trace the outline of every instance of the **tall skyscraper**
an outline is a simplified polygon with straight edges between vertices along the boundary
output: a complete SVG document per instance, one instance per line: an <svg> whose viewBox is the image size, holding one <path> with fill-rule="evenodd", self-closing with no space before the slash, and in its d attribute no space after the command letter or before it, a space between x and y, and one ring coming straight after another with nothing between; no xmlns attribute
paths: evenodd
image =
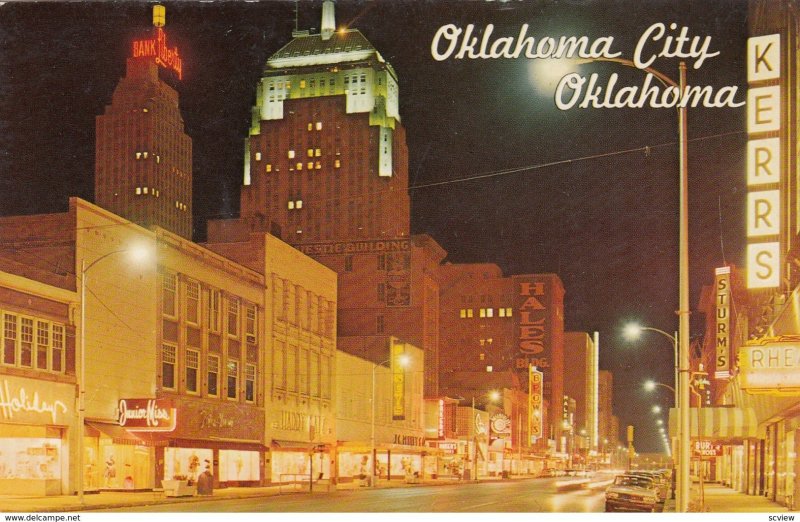
<svg viewBox="0 0 800 522"><path fill-rule="evenodd" d="M178 103L178 93L159 77L159 66L165 67L180 75L182 67L177 49L168 49L162 19L154 17L155 30L147 38L133 42L131 56L127 61L127 71L116 87L111 104L106 106L104 114L96 117L95 203L100 206L144 226L158 225L188 239L192 238L192 143L185 131Z"/></svg>
<svg viewBox="0 0 800 522"><path fill-rule="evenodd" d="M294 30L292 40L269 58L258 86L250 131L245 143L245 166L241 199L241 217L255 223L268 222L279 224L285 241L295 245L318 241L337 240L407 238L409 234L408 156L404 130L400 121L398 77L393 69L358 29L335 29L333 3L327 0L323 5L322 29L320 34Z"/></svg>
<svg viewBox="0 0 800 522"><path fill-rule="evenodd" d="M435 268L447 254L430 236L409 237L408 152L399 112L398 74L359 30L335 28L333 1L324 1L320 34L295 30L290 41L268 59L257 88L249 135L246 139L240 219L213 220L208 223L208 244L248 242L248 233L279 232L282 239L338 273L338 349L380 363L387 359L392 336L424 350L425 374L424 387L426 397L438 396L438 280ZM240 259L248 255L244 246L237 255L232 245L225 250Z"/></svg>

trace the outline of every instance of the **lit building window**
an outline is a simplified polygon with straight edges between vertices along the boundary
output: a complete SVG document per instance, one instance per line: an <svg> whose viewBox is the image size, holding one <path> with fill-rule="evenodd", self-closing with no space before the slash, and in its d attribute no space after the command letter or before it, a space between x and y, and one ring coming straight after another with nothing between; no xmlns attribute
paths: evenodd
<svg viewBox="0 0 800 522"><path fill-rule="evenodd" d="M493 366L490 365L486 367L486 372L492 372L493 370Z"/></svg>
<svg viewBox="0 0 800 522"><path fill-rule="evenodd" d="M219 383L219 357L214 355L208 355L207 362L207 392L209 396L217 397L219 393L218 389Z"/></svg>
<svg viewBox="0 0 800 522"><path fill-rule="evenodd" d="M486 317L489 318L493 317L494 315L494 309L492 308L487 308L486 311Z"/></svg>
<svg viewBox="0 0 800 522"><path fill-rule="evenodd" d="M302 89L306 88L306 80L304 79L300 81L300 88Z"/></svg>
<svg viewBox="0 0 800 522"><path fill-rule="evenodd" d="M302 209L303 205L303 201L301 200L297 200L295 204L297 210L298 209Z"/></svg>
<svg viewBox="0 0 800 522"><path fill-rule="evenodd" d="M310 171L311 170L314 168L314 162L309 162L307 163L307 167Z"/></svg>
<svg viewBox="0 0 800 522"><path fill-rule="evenodd" d="M136 152L136 154L135 155L137 160L141 159L141 152Z"/></svg>
<svg viewBox="0 0 800 522"><path fill-rule="evenodd" d="M313 124L312 123L308 123L307 128L308 131L312 131L313 127Z"/></svg>
<svg viewBox="0 0 800 522"><path fill-rule="evenodd" d="M255 393L256 371L256 366L253 364L247 364L245 371L245 402L255 402Z"/></svg>
<svg viewBox="0 0 800 522"><path fill-rule="evenodd" d="M148 109L146 108L144 108L142 109L143 113L148 113Z"/></svg>
<svg viewBox="0 0 800 522"><path fill-rule="evenodd" d="M255 159L256 161L260 161L261 159L261 152L256 152L255 155Z"/></svg>
<svg viewBox="0 0 800 522"><path fill-rule="evenodd" d="M322 130L322 122L318 121L317 123L316 121L316 130L318 130L318 131Z"/></svg>
<svg viewBox="0 0 800 522"><path fill-rule="evenodd" d="M200 286L198 282L194 281L186 281L186 319L187 323L195 324L195 325L199 323L200 298Z"/></svg>
<svg viewBox="0 0 800 522"><path fill-rule="evenodd" d="M162 346L162 387L166 389L175 389L176 346L164 344Z"/></svg>
<svg viewBox="0 0 800 522"><path fill-rule="evenodd" d="M229 360L226 365L227 373L227 397L230 399L238 399L238 389L239 367L238 361L233 360Z"/></svg>
<svg viewBox="0 0 800 522"><path fill-rule="evenodd" d="M177 274L162 274L162 311L165 316L176 317L177 293Z"/></svg>
<svg viewBox="0 0 800 522"><path fill-rule="evenodd" d="M308 149L307 150L307 156L310 158L314 156L314 149L310 148Z"/></svg>
<svg viewBox="0 0 800 522"><path fill-rule="evenodd" d="M187 392L194 393L198 393L198 382L199 360L200 354L197 350L186 349L186 367L185 371L186 387Z"/></svg>
<svg viewBox="0 0 800 522"><path fill-rule="evenodd" d="M321 164L318 160L314 165L315 170L320 170L321 168Z"/></svg>
<svg viewBox="0 0 800 522"><path fill-rule="evenodd" d="M303 166L304 165L300 162L299 161L296 165L296 169L298 170L302 170Z"/></svg>
<svg viewBox="0 0 800 522"><path fill-rule="evenodd" d="M148 156L148 152L143 152L143 157L145 160Z"/></svg>
<svg viewBox="0 0 800 522"><path fill-rule="evenodd" d="M135 190L135 194L137 195L141 195L142 192L141 187L137 187Z"/></svg>
<svg viewBox="0 0 800 522"><path fill-rule="evenodd" d="M219 290L213 289L209 289L208 310L209 329L213 332L220 332L220 305L221 295Z"/></svg>
<svg viewBox="0 0 800 522"><path fill-rule="evenodd" d="M472 318L474 317L473 313L473 309L467 309L467 318Z"/></svg>
<svg viewBox="0 0 800 522"><path fill-rule="evenodd" d="M460 318L467 318L467 310L465 309L461 309L460 312Z"/></svg>
<svg viewBox="0 0 800 522"><path fill-rule="evenodd" d="M287 204L287 208L290 210L292 210L295 208L295 204L294 201L289 201Z"/></svg>
<svg viewBox="0 0 800 522"><path fill-rule="evenodd" d="M266 167L266 172L272 172L272 164L267 164Z"/></svg>
<svg viewBox="0 0 800 522"><path fill-rule="evenodd" d="M148 187L144 187L143 189L143 193L146 194L148 194Z"/></svg>
<svg viewBox="0 0 800 522"><path fill-rule="evenodd" d="M321 150L320 148L316 148L314 151L315 158L316 157L321 157Z"/></svg>
<svg viewBox="0 0 800 522"><path fill-rule="evenodd" d="M486 309L484 308L480 308L479 313L479 317L481 318L485 318L486 316Z"/></svg>
<svg viewBox="0 0 800 522"><path fill-rule="evenodd" d="M288 153L288 158L291 159L295 158L295 151L293 150L289 150Z"/></svg>
<svg viewBox="0 0 800 522"><path fill-rule="evenodd" d="M334 163L334 167L336 168L340 168L341 166L341 161L339 159L335 159Z"/></svg>
<svg viewBox="0 0 800 522"><path fill-rule="evenodd" d="M231 298L228 303L228 315L227 332L230 337L239 337L239 326L240 304L239 299Z"/></svg>

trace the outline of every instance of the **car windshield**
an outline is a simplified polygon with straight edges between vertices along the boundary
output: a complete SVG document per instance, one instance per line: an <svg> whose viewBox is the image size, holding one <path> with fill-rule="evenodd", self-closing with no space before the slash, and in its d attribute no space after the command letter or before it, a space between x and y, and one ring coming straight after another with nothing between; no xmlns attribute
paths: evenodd
<svg viewBox="0 0 800 522"><path fill-rule="evenodd" d="M652 488L652 480L648 478L637 476L616 476L614 484L618 486L638 487L645 488Z"/></svg>

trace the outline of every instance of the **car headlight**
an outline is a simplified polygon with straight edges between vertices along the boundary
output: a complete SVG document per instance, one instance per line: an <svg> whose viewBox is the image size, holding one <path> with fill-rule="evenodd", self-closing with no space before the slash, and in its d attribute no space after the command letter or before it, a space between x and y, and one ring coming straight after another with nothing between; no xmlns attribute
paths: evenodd
<svg viewBox="0 0 800 522"><path fill-rule="evenodd" d="M610 499L618 498L619 496L619 494L615 492L608 492L606 495L607 498L612 498Z"/></svg>

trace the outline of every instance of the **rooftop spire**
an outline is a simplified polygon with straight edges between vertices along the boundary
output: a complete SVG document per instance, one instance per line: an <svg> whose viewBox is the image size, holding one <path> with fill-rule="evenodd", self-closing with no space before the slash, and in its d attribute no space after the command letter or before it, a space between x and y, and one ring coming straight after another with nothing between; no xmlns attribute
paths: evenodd
<svg viewBox="0 0 800 522"><path fill-rule="evenodd" d="M324 0L322 8L321 34L322 40L329 40L335 31L335 21L334 4L332 0Z"/></svg>

